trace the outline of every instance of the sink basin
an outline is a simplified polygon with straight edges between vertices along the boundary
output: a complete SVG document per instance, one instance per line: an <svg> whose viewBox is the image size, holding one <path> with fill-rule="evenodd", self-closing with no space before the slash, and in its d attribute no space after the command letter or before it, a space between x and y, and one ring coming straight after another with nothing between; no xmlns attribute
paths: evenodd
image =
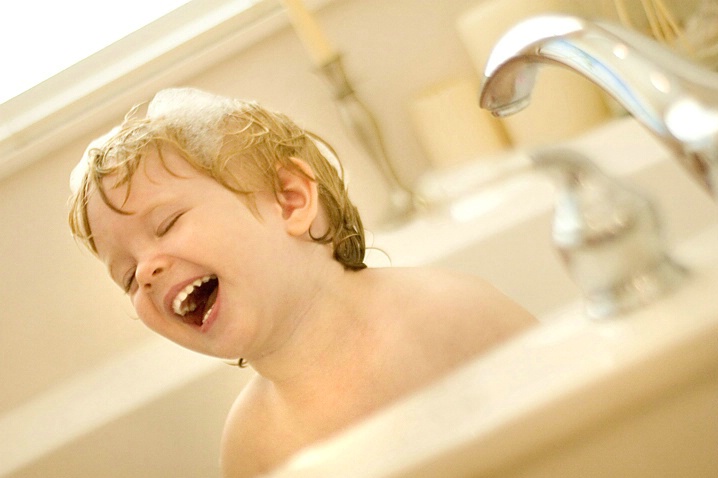
<svg viewBox="0 0 718 478"><path fill-rule="evenodd" d="M676 256L693 271L682 289L643 309L607 320L590 320L582 315L580 302L567 304L546 318L547 323L508 342L424 390L400 402L328 442L306 450L271 477L434 477L499 476L503 477L718 476L718 302L714 299L718 284L718 227L713 227L681 245Z"/></svg>

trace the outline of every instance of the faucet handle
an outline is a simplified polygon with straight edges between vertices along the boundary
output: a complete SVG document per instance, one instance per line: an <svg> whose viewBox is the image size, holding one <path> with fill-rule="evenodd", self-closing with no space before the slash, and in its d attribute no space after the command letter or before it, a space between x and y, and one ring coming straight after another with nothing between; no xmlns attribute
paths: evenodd
<svg viewBox="0 0 718 478"><path fill-rule="evenodd" d="M552 147L535 151L530 155L536 168L549 174L559 184L553 227L553 240L569 273L584 294L587 314L593 318L604 318L628 311L652 301L676 288L687 272L667 254L662 239L660 226L655 209L648 199L605 174L589 159L575 151L565 148Z"/></svg>

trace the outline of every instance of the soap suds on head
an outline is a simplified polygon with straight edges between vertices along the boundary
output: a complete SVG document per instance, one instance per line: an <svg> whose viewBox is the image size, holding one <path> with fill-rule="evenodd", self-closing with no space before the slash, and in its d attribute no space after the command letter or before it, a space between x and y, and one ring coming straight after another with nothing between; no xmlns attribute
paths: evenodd
<svg viewBox="0 0 718 478"><path fill-rule="evenodd" d="M234 100L191 88L172 88L159 91L148 105L147 119L163 119L168 127L182 130L189 149L193 151L214 152L218 151L222 144L223 136L221 129L217 127L227 115L231 114L238 106Z"/></svg>

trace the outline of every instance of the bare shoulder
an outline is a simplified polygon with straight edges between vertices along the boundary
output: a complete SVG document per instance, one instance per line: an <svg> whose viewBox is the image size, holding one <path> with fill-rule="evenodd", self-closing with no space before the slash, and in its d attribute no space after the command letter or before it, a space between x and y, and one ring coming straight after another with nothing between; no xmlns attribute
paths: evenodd
<svg viewBox="0 0 718 478"><path fill-rule="evenodd" d="M414 327L414 332L429 341L446 350L455 346L458 354L472 355L483 351L537 324L536 319L526 310L487 281L477 276L440 269L399 269L392 280L401 282L405 291L409 314L404 314L408 327Z"/></svg>
<svg viewBox="0 0 718 478"><path fill-rule="evenodd" d="M269 470L271 457L267 457L263 441L267 434L257 432L257 430L267 430L269 418L265 414L263 404L264 400L262 386L256 376L245 387L235 401L226 420L222 437L220 455L223 478L241 478L257 476Z"/></svg>
<svg viewBox="0 0 718 478"><path fill-rule="evenodd" d="M424 269L419 271L419 280L423 282L426 287L435 291L436 306L448 314L463 317L497 321L501 322L507 327L516 327L520 328L535 323L535 318L521 306L490 283L479 276L439 269Z"/></svg>

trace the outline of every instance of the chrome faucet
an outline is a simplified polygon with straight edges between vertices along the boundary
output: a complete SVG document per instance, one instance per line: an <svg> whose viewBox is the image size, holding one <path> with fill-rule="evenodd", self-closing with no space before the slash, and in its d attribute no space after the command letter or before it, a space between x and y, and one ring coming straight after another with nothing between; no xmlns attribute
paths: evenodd
<svg viewBox="0 0 718 478"><path fill-rule="evenodd" d="M560 147L538 149L529 154L535 169L546 173L556 181L558 193L553 224L553 241L570 275L583 294L586 313L591 318L605 318L633 310L677 289L688 271L673 260L664 248L659 220L652 204L644 196L606 175L588 158L573 150Z"/></svg>
<svg viewBox="0 0 718 478"><path fill-rule="evenodd" d="M544 63L561 65L580 73L610 94L632 115L675 152L680 162L718 202L718 74L691 62L658 43L629 29L603 22L592 22L573 16L552 14L529 18L509 30L496 44L486 64L480 96L480 105L497 116L508 116L521 110L529 104L538 65Z"/></svg>

